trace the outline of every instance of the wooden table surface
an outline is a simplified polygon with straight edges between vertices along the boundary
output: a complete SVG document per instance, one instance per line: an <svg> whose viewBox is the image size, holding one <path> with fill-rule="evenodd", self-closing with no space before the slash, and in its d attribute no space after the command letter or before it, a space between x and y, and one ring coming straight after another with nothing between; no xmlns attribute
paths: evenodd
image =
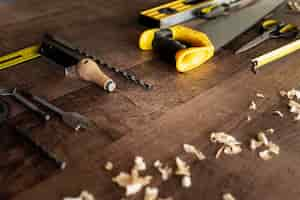
<svg viewBox="0 0 300 200"><path fill-rule="evenodd" d="M137 23L137 15L139 11L159 4L164 1L154 0L143 1L139 0L124 1L118 0L105 1L97 0L84 1L74 0L63 0L41 1L37 0L17 1L0 1L0 55L37 43L45 32L55 33L72 41L78 45L92 50L110 64L131 70L155 86L152 91L146 91L116 75L109 73L119 85L116 92L109 94L93 85L76 80L65 78L61 67L41 58L0 72L0 86L25 88L35 94L46 97L65 110L80 112L94 121L97 126L92 129L75 133L56 118L45 124L37 117L9 98L4 98L10 103L12 110L9 126L4 124L0 129L0 199L29 200L52 200L61 199L65 196L77 196L83 188L89 191L99 200L116 200L124 197L124 191L111 182L111 178L119 172L129 170L136 155L142 155L149 165L157 159L174 166L174 157L179 156L191 164L193 186L189 189L183 189L180 184L180 179L175 177L166 182L162 182L159 175L154 168L149 167L148 173L154 176L153 186L159 186L162 197L172 196L176 200L190 199L219 200L224 192L231 192L239 200L261 199L266 200L299 199L300 191L299 183L300 179L300 137L299 132L300 124L293 121L286 104L278 94L281 89L287 90L300 85L300 52L294 53L286 58L267 66L255 76L247 65L249 59L287 43L283 40L270 41L244 54L237 56L233 53L240 45L256 34L254 30L244 34L218 53L214 58L202 67L185 74L177 73L174 66L164 62L150 52L141 52L137 46L138 36L145 28ZM282 148L279 156L270 161L262 161L255 152L248 150L248 141L260 131L269 128L274 128L276 132L271 139ZM234 156L224 156L217 160L214 158L217 148L209 142L209 134L214 131L226 131L245 143L242 154ZM68 163L68 167L64 171L60 170L25 141L11 128L12 124L32 129L30 137ZM207 160L199 162L194 157L185 155L181 146L185 143L194 145L207 155ZM283 10L285 20L300 25L299 15L293 15ZM108 159L114 163L115 169L110 173L102 169ZM257 111L251 113L248 108L251 99L257 102ZM286 115L283 119L271 114L275 110L280 110ZM263 93L267 98L258 100L255 96L257 92ZM127 199L143 199L143 192ZM247 121L248 114L252 117L252 121Z"/></svg>

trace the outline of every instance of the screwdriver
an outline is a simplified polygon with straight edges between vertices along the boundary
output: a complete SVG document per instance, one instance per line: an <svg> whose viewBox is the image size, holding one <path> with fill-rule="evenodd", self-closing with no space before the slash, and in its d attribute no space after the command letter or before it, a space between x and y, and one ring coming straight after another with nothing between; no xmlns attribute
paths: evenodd
<svg viewBox="0 0 300 200"><path fill-rule="evenodd" d="M211 5L207 7L203 8L200 9L195 12L195 15L201 18L206 19L212 19L216 18L220 16L228 15L229 13L229 11L231 11L243 8L252 4L258 0L231 0L223 3Z"/></svg>

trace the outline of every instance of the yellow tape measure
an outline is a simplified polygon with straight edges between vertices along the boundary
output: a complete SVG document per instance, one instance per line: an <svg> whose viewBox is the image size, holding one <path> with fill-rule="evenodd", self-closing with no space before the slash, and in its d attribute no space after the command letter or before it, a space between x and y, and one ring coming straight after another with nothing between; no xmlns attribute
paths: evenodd
<svg viewBox="0 0 300 200"><path fill-rule="evenodd" d="M35 45L33 46L16 51L17 52L10 53L1 57L0 58L0 70L2 70L13 66L30 60L37 58L41 56L41 54L39 54L40 45Z"/></svg>

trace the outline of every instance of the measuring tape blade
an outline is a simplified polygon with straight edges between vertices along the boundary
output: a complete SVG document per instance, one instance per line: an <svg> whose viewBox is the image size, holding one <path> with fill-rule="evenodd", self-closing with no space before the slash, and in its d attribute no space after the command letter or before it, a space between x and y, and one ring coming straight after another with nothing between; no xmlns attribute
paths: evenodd
<svg viewBox="0 0 300 200"><path fill-rule="evenodd" d="M18 64L24 63L24 62L32 60L41 56L40 52L39 54L40 45L35 45L33 46L19 50L15 52L10 53L1 57L0 58L0 70L6 69L10 67L14 66Z"/></svg>

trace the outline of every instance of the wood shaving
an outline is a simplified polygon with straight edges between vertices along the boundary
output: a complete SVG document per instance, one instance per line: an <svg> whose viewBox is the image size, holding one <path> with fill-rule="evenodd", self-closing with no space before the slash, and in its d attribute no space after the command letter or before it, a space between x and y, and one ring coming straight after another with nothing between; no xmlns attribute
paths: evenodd
<svg viewBox="0 0 300 200"><path fill-rule="evenodd" d="M187 188L191 187L192 183L191 178L190 166L187 165L186 162L185 162L178 157L176 157L176 161L177 169L175 173L177 174L175 175L183 176L181 180L182 187Z"/></svg>
<svg viewBox="0 0 300 200"><path fill-rule="evenodd" d="M291 100L292 99L297 98L295 99L300 99L300 91L295 89L292 89L286 92L287 91L280 91L280 95L284 97L286 97Z"/></svg>
<svg viewBox="0 0 300 200"><path fill-rule="evenodd" d="M166 165L165 166L161 163L162 162L158 160L154 162L154 167L158 169L158 170L161 174L161 177L163 181L167 181L172 175L173 173L173 169L170 167Z"/></svg>
<svg viewBox="0 0 300 200"><path fill-rule="evenodd" d="M233 155L238 154L242 152L242 149L240 145L233 145L229 146L225 146L224 149L224 153L228 155Z"/></svg>
<svg viewBox="0 0 300 200"><path fill-rule="evenodd" d="M220 148L219 148L217 152L215 157L217 158L215 159L219 159L224 151L225 147L225 145L224 145Z"/></svg>
<svg viewBox="0 0 300 200"><path fill-rule="evenodd" d="M260 147L264 144L262 141L258 141L254 139L251 139L250 144L250 149L253 151Z"/></svg>
<svg viewBox="0 0 300 200"><path fill-rule="evenodd" d="M272 114L275 115L279 116L281 118L285 117L284 116L284 114L280 111L276 110L278 111L273 111Z"/></svg>
<svg viewBox="0 0 300 200"><path fill-rule="evenodd" d="M138 193L143 187L151 183L152 178L151 176L147 176L143 177L139 175L139 171L135 169L132 169L131 174L130 174L123 172L122 172L117 176L112 179L112 181L116 183L121 187L126 188L126 196L129 196Z"/></svg>
<svg viewBox="0 0 300 200"><path fill-rule="evenodd" d="M216 155L216 158L219 158L222 153L224 152L225 154L232 155L238 154L242 152L241 143L242 142L237 141L234 137L223 132L219 132L217 133L212 133L210 137L211 142L216 143L223 144L223 148L222 146L218 151Z"/></svg>
<svg viewBox="0 0 300 200"><path fill-rule="evenodd" d="M295 118L294 119L295 121L299 121L300 119L300 104L292 100L289 101L290 112L293 113L297 114Z"/></svg>
<svg viewBox="0 0 300 200"><path fill-rule="evenodd" d="M139 156L137 156L134 161L134 168L139 171L145 171L147 168L146 164L143 157Z"/></svg>
<svg viewBox="0 0 300 200"><path fill-rule="evenodd" d="M159 168L163 166L162 162L160 160L156 160L153 165L155 168Z"/></svg>
<svg viewBox="0 0 300 200"><path fill-rule="evenodd" d="M205 160L206 158L206 156L200 151L196 149L197 148L193 146L188 144L184 144L183 147L185 152L188 153L194 154L198 159L199 160Z"/></svg>
<svg viewBox="0 0 300 200"><path fill-rule="evenodd" d="M264 94L260 93L256 93L256 97L261 98L265 98Z"/></svg>
<svg viewBox="0 0 300 200"><path fill-rule="evenodd" d="M259 157L264 160L267 161L267 160L271 160L271 159L275 157L273 156L279 155L280 151L280 147L279 146L275 144L270 142L271 143L267 146L270 147L266 150L259 152Z"/></svg>
<svg viewBox="0 0 300 200"><path fill-rule="evenodd" d="M252 110L254 110L254 112L257 108L257 106L255 102L253 101L252 100L249 106L249 109Z"/></svg>
<svg viewBox="0 0 300 200"><path fill-rule="evenodd" d="M158 198L159 192L158 188L154 187L148 187L145 189L145 193L144 200L156 200Z"/></svg>
<svg viewBox="0 0 300 200"><path fill-rule="evenodd" d="M289 8L293 11L298 12L300 12L300 2L297 2L297 0L290 0L288 3Z"/></svg>
<svg viewBox="0 0 300 200"><path fill-rule="evenodd" d="M182 187L186 188L190 188L192 185L192 181L190 176L184 176L182 179Z"/></svg>
<svg viewBox="0 0 300 200"><path fill-rule="evenodd" d="M235 197L230 193L225 193L224 195L223 193L222 199L225 200L235 200Z"/></svg>
<svg viewBox="0 0 300 200"><path fill-rule="evenodd" d="M176 161L177 169L175 173L176 175L185 176L191 176L190 168L187 164L187 163L182 160L178 157L176 157Z"/></svg>
<svg viewBox="0 0 300 200"><path fill-rule="evenodd" d="M171 197L166 197L168 198L158 198L158 200L175 200Z"/></svg>
<svg viewBox="0 0 300 200"><path fill-rule="evenodd" d="M66 197L62 199L64 200L95 200L94 196L90 193L87 191L82 191L79 197Z"/></svg>
<svg viewBox="0 0 300 200"><path fill-rule="evenodd" d="M275 132L276 131L272 128L268 129L265 131L265 132L269 134L274 134Z"/></svg>
<svg viewBox="0 0 300 200"><path fill-rule="evenodd" d="M253 119L252 118L249 114L247 117L247 121L249 122Z"/></svg>
<svg viewBox="0 0 300 200"><path fill-rule="evenodd" d="M113 167L113 163L109 161L105 164L105 169L108 171L112 171L114 166Z"/></svg>
<svg viewBox="0 0 300 200"><path fill-rule="evenodd" d="M258 140L258 141L262 142L265 146L268 146L269 145L269 141L265 133L264 132L260 132L260 134L259 132L257 136Z"/></svg>

